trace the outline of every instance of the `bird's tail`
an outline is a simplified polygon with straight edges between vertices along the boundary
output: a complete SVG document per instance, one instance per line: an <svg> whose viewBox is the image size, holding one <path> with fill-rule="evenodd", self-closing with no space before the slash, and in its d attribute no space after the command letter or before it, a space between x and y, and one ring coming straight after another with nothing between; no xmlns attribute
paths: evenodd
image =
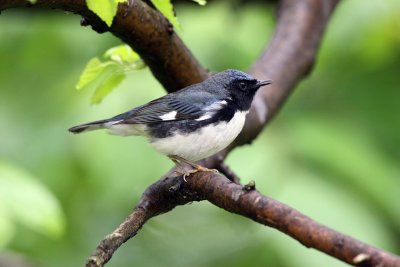
<svg viewBox="0 0 400 267"><path fill-rule="evenodd" d="M110 120L98 120L100 121L96 121L83 124L72 127L67 130L75 134L88 131L94 130L101 129L105 128L107 123L110 123Z"/></svg>

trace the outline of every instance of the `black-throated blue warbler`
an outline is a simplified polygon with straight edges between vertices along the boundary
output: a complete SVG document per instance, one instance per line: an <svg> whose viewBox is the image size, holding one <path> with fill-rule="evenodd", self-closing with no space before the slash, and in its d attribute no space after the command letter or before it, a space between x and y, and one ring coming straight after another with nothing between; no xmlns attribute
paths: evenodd
<svg viewBox="0 0 400 267"><path fill-rule="evenodd" d="M123 136L136 135L147 137L151 145L159 152L168 156L177 164L183 162L189 164L196 169L185 173L184 177L196 171L206 171L209 170L194 163L218 152L225 148L236 138L243 128L246 115L250 108L254 95L261 86L271 84L272 80L260 81L241 71L235 70L225 70L211 76L203 82L186 87L176 92L170 93L153 101L111 118L92 122L76 126L69 129L70 132L77 133L98 129L108 129L110 133Z"/></svg>

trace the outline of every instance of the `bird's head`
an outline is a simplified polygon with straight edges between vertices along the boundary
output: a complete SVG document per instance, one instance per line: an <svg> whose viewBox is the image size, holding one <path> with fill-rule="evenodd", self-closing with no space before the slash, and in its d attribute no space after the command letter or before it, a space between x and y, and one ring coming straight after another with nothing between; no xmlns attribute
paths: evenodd
<svg viewBox="0 0 400 267"><path fill-rule="evenodd" d="M223 84L224 90L226 90L230 97L238 106L240 110L248 110L255 94L260 87L268 85L273 82L270 80L258 80L246 73L238 70L226 70L216 74L211 77L214 81L216 83L220 85Z"/></svg>

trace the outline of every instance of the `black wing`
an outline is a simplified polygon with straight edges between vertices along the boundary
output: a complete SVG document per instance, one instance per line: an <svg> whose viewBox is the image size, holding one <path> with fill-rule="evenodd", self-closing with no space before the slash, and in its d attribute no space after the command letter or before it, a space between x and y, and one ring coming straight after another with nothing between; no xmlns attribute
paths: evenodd
<svg viewBox="0 0 400 267"><path fill-rule="evenodd" d="M198 119L205 115L208 112L214 112L222 108L227 103L221 99L219 99L210 93L198 90L193 91L181 91L177 93L172 93L152 101L147 104L138 107L132 110L112 118L111 121L115 121L116 124L148 124L166 121L170 121Z"/></svg>

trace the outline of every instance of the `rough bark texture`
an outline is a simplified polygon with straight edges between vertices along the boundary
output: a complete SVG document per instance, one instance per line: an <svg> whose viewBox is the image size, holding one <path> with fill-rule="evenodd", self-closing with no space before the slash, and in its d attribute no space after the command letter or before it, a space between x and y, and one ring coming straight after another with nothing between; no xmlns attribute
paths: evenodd
<svg viewBox="0 0 400 267"><path fill-rule="evenodd" d="M206 200L230 212L236 213L273 228L291 236L307 247L314 248L354 266L400 266L400 258L351 238L322 225L293 209L256 191L253 183L243 186L239 185L239 178L222 161L230 150L239 145L251 142L277 112L295 86L312 68L325 27L338 0L283 0L279 3L277 28L269 45L250 70L251 74L260 79L274 79L274 84L266 90L260 90L255 99L244 129L239 137L229 148L214 156L203 161L202 164L210 168L217 168L230 179L208 172L200 172L189 177L186 183L177 175L174 169L147 189L135 209L113 233L105 237L87 262L86 266L103 266L120 246L136 234L148 219L171 210L175 207L194 201ZM137 0L119 5L118 13L110 29L94 14L88 10L84 0L76 0L68 1L38 0L34 7L55 8L81 14L84 18L83 24L89 24L98 32L109 31L134 48L142 57L158 80L163 84L167 91L172 91L203 80L208 76L207 72L197 61L175 33L166 19L144 2ZM1 0L0 11L9 8L30 6L26 0Z"/></svg>
<svg viewBox="0 0 400 267"><path fill-rule="evenodd" d="M351 265L367 267L371 266L400 267L400 257L389 253L366 244L318 223L294 209L278 201L263 195L255 189L255 184L251 183L243 186L235 183L223 176L209 172L197 173L189 177L186 182L172 170L168 176L161 179L149 187L144 193L139 203L125 221L111 234L105 237L87 263L86 267L95 267L102 266L111 258L114 251L127 240L135 235L144 223L151 217L167 212L180 205L195 201L207 200L215 205L228 211L244 216L264 225L272 227L294 238L308 248L313 248L332 256Z"/></svg>

